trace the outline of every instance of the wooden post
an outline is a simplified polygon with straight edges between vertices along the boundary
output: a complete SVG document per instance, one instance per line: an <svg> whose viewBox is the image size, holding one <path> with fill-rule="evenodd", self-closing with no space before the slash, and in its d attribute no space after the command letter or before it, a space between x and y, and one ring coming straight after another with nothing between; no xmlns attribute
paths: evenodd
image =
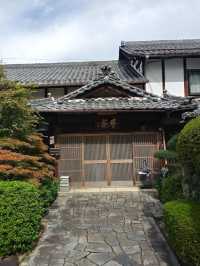
<svg viewBox="0 0 200 266"><path fill-rule="evenodd" d="M163 96L166 92L165 79L165 60L163 59L161 59L162 71L162 86Z"/></svg>
<svg viewBox="0 0 200 266"><path fill-rule="evenodd" d="M189 86L188 82L189 83L188 79L187 68L187 58L183 58L183 62L184 76L184 96L188 96L189 94Z"/></svg>

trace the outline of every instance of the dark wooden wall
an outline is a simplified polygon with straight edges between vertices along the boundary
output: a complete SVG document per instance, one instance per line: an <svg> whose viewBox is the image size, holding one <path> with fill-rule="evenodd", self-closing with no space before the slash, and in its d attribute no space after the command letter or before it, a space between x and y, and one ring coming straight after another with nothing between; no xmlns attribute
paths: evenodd
<svg viewBox="0 0 200 266"><path fill-rule="evenodd" d="M115 132L151 131L157 131L163 129L165 130L167 136L171 137L170 136L181 129L183 125L180 124L181 118L181 113L177 112L172 113L160 112L126 112L122 113L92 113L88 114L84 113L67 114L59 113L47 113L42 115L48 123L47 135L56 135L66 133L80 133Z"/></svg>

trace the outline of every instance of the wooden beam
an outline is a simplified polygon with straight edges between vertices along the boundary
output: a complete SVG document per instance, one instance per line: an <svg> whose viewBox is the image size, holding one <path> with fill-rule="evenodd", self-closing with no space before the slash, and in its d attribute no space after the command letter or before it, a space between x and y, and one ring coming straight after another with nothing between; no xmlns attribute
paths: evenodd
<svg viewBox="0 0 200 266"><path fill-rule="evenodd" d="M188 79L187 66L187 58L184 57L183 60L184 77L184 95L187 96L189 95L189 83Z"/></svg>
<svg viewBox="0 0 200 266"><path fill-rule="evenodd" d="M163 59L161 60L162 74L162 89L164 95L166 91L165 80L165 60Z"/></svg>

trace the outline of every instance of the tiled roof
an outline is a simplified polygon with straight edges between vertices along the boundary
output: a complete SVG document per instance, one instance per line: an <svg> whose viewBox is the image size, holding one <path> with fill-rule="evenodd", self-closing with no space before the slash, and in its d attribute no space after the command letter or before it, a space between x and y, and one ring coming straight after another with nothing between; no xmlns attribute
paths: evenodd
<svg viewBox="0 0 200 266"><path fill-rule="evenodd" d="M187 112L183 113L182 117L184 121L185 120L186 120L200 116L200 99L195 99L192 101L197 103L197 107L192 111Z"/></svg>
<svg viewBox="0 0 200 266"><path fill-rule="evenodd" d="M200 55L200 39L186 39L184 40L168 40L146 41L133 41L123 42L120 48L120 50L125 52L125 53L137 56L146 56L155 57L159 56L164 57L173 56Z"/></svg>
<svg viewBox="0 0 200 266"><path fill-rule="evenodd" d="M31 103L32 107L36 109L40 112L82 112L86 111L87 112L91 112L107 110L109 111L114 110L133 110L138 111L142 110L151 111L156 110L154 111L177 110L192 110L192 108L196 108L193 105L188 103L187 101L167 100L163 98L139 97L135 97L119 98L113 97L111 98L101 98L79 99L73 99L55 100L51 98L48 99L34 100Z"/></svg>
<svg viewBox="0 0 200 266"><path fill-rule="evenodd" d="M8 79L18 81L24 84L34 84L40 86L82 86L86 84L90 81L96 79L100 70L103 65L110 65L120 79L125 81L129 83L141 83L146 82L145 78L141 74L137 73L134 69L132 69L123 62L115 61L102 61L96 62L93 61L89 62L80 62L58 63L52 63L30 64L24 64L4 65L5 72Z"/></svg>
<svg viewBox="0 0 200 266"><path fill-rule="evenodd" d="M98 76L97 80L92 81L88 84L70 93L63 97L61 97L56 100L53 98L48 98L36 100L31 100L31 106L40 112L91 112L109 110L143 110L147 110L151 111L154 110L158 111L171 110L193 110L196 106L196 104L191 104L191 99L189 98L175 97L167 95L163 98L156 95L151 94L139 88L133 86L125 82L120 80L112 70L110 66L105 66L101 68L102 74ZM109 86L128 92L127 97L122 97L94 98L84 98L84 94L90 90L92 90L100 87L103 85L104 87Z"/></svg>

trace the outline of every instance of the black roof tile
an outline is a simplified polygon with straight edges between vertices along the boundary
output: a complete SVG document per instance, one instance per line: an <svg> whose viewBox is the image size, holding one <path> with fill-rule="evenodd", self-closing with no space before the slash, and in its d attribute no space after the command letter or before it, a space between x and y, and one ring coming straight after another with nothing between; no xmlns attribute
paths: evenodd
<svg viewBox="0 0 200 266"><path fill-rule="evenodd" d="M116 60L113 61L102 61L80 62L58 63L25 64L4 65L5 72L8 79L11 80L18 81L26 85L30 84L34 84L40 86L82 86L86 84L90 81L96 79L100 70L103 65L110 65L116 73L119 78L129 83L143 83L147 81L143 76L138 73L137 74L133 68L132 72L123 61L123 63Z"/></svg>
<svg viewBox="0 0 200 266"><path fill-rule="evenodd" d="M152 57L167 56L173 56L200 55L200 39L187 39L183 40L167 40L145 41L131 41L123 42L120 48L120 50L124 51L126 53L137 56L148 56Z"/></svg>

